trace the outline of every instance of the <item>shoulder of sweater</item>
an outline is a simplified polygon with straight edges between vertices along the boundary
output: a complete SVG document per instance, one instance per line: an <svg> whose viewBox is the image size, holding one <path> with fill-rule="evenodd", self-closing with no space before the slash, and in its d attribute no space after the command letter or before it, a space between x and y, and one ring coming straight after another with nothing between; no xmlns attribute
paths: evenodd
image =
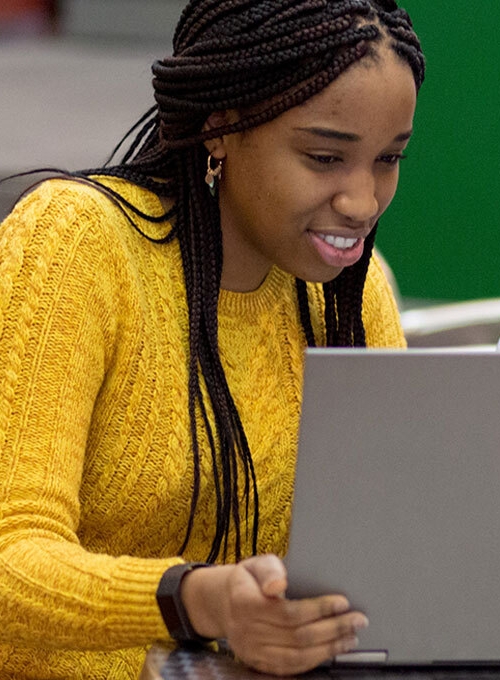
<svg viewBox="0 0 500 680"><path fill-rule="evenodd" d="M377 254L373 252L368 269L364 291L363 299L364 305L368 305L372 304L378 306L389 302L391 306L395 303L394 295L382 263Z"/></svg>
<svg viewBox="0 0 500 680"><path fill-rule="evenodd" d="M401 326L398 305L382 263L375 253L372 257L367 275L363 298L363 318L368 346L393 347L404 347L406 344Z"/></svg>
<svg viewBox="0 0 500 680"><path fill-rule="evenodd" d="M137 235L123 213L104 192L84 182L73 179L57 179L45 180L21 199L0 226L0 270L2 305L6 305L17 285L23 287L32 277L36 279L50 271L67 272L69 267L74 270L99 272L103 281L114 281L112 287L120 286L125 272L129 271L131 262L139 259L129 253L137 253L137 248L147 248L149 243L145 237ZM127 197L135 192L128 190Z"/></svg>
<svg viewBox="0 0 500 680"><path fill-rule="evenodd" d="M109 234L114 242L116 236L123 232L124 228L131 229L135 226L138 231L147 231L148 222L129 208L127 203L146 215L158 216L164 212L158 197L149 191L119 178L98 176L88 180L76 178L50 178L43 181L19 201L6 221L11 218L17 221L34 219L48 229L51 225L59 230L69 227L76 236L84 231L95 230L101 237ZM164 224L161 231L165 231Z"/></svg>
<svg viewBox="0 0 500 680"><path fill-rule="evenodd" d="M381 260L375 252L374 252L371 257L368 269L366 282L367 286L371 286L375 287L382 282L383 282L385 286L387 282L387 278L384 272Z"/></svg>

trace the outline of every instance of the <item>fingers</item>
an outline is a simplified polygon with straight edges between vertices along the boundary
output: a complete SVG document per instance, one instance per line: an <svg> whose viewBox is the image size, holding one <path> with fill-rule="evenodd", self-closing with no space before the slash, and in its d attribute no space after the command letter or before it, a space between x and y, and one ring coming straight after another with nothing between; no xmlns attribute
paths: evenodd
<svg viewBox="0 0 500 680"><path fill-rule="evenodd" d="M263 673L281 676L295 675L307 672L339 654L347 653L353 650L357 644L357 640L347 638L344 640L340 640L328 645L319 646L300 650L276 647L270 647L260 650L260 654L255 654L247 659L240 657L242 661L251 667Z"/></svg>
<svg viewBox="0 0 500 680"><path fill-rule="evenodd" d="M243 619L233 630L233 633L241 634L241 640L246 640L249 633L254 644L266 646L271 644L276 647L303 650L308 648L326 646L348 639L356 641L358 633L369 625L367 619L361 612L347 612L346 614L319 619L298 625L293 625L284 615L280 622L275 615L274 622L263 618L259 620L253 619L251 629ZM245 627L246 635L242 634Z"/></svg>
<svg viewBox="0 0 500 680"><path fill-rule="evenodd" d="M270 673L278 675L288 675L305 672L334 657L354 650L358 646L357 632L367 625L366 617L358 612L351 612L340 617L312 623L297 630L287 630L287 635L283 637L283 630L277 633L270 631L263 637L258 636L254 638L247 637L237 652L238 657L248 665L262 672Z"/></svg>
<svg viewBox="0 0 500 680"><path fill-rule="evenodd" d="M286 583L286 571L282 563L276 556L266 555L245 560L235 567L230 580L230 596L228 640L236 655L248 665L260 671L280 675L288 675L306 671L335 656L353 650L358 644L356 633L367 626L368 621L362 613L350 610L349 601L342 595L333 595L297 600L285 599Z"/></svg>
<svg viewBox="0 0 500 680"><path fill-rule="evenodd" d="M323 619L295 628L288 630L285 628L281 645L299 649L305 649L309 647L328 645L337 641L349 639L356 641L358 632L367 627L368 621L366 617L359 612L349 612L341 616L330 617Z"/></svg>
<svg viewBox="0 0 500 680"><path fill-rule="evenodd" d="M346 597L342 595L328 595L319 597L291 600L287 600L283 602L281 616L284 618L283 625L295 628L321 619L337 617L350 611L350 605Z"/></svg>

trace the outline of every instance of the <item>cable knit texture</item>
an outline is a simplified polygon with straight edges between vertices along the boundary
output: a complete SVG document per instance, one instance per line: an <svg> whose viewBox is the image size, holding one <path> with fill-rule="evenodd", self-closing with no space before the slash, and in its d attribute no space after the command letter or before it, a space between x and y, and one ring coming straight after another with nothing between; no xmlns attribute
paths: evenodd
<svg viewBox="0 0 500 680"><path fill-rule="evenodd" d="M48 180L26 197L0 227L0 678L20 679L91 678L137 679L148 644L169 639L154 599L161 573L177 562L189 515L192 475L187 395L188 316L178 242L162 245L152 243L134 230L118 207L97 189L73 181ZM286 553L299 418L304 339L299 322L293 278L274 268L257 292L245 293L220 292L220 351L253 454L261 505L259 552ZM404 346L395 303L377 260L371 260L363 311L369 346ZM201 489L195 524L185 559L204 560L211 543L215 508L210 454L202 457ZM146 213L161 214L162 208L156 196L124 181L107 178L106 182ZM321 287L311 286L316 337L321 337ZM136 218L139 227L155 236L165 232L165 225L154 225Z"/></svg>

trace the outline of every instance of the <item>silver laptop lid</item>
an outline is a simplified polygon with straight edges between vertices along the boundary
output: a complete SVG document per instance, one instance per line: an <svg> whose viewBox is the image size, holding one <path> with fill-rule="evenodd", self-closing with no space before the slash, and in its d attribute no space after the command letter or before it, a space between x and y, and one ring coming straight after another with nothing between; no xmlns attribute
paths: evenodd
<svg viewBox="0 0 500 680"><path fill-rule="evenodd" d="M497 662L500 658L500 422L500 358L496 352L465 353L419 350L398 351L313 349L307 351L303 403L290 547L287 557L291 597L329 592L345 592L353 606L367 612L371 626L359 636L362 651L387 652L390 663L475 662Z"/></svg>

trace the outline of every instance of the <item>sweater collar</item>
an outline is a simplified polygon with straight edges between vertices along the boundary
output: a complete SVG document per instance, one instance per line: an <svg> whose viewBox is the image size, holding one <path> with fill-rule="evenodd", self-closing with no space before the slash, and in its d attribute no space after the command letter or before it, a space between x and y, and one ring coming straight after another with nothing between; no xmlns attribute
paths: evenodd
<svg viewBox="0 0 500 680"><path fill-rule="evenodd" d="M219 316L224 315L235 316L248 315L252 316L261 314L274 308L276 304L283 296L284 290L289 288L292 284L292 277L276 267L273 267L261 285L256 290L249 292L235 292L221 289L219 299Z"/></svg>

